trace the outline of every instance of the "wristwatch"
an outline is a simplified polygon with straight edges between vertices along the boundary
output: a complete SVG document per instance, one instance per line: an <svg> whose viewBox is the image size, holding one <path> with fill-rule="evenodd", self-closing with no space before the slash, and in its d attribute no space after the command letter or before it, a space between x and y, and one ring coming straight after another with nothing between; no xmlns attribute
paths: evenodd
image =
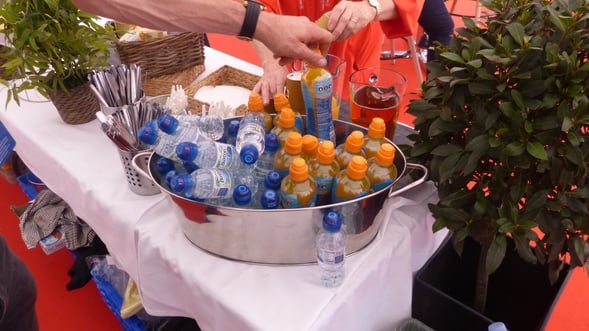
<svg viewBox="0 0 589 331"><path fill-rule="evenodd" d="M381 11L381 6L379 0L367 0L369 5L373 7L376 11L375 20Z"/></svg>
<svg viewBox="0 0 589 331"><path fill-rule="evenodd" d="M237 37L242 40L248 41L252 40L255 32L259 16L261 11L265 10L265 6L260 3L256 1L250 0L245 0L241 2L246 9L244 20L240 31Z"/></svg>

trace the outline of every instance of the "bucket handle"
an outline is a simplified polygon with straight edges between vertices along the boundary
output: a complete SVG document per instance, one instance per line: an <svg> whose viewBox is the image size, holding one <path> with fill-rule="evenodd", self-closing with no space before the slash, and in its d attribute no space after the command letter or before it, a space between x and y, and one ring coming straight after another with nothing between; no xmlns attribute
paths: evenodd
<svg viewBox="0 0 589 331"><path fill-rule="evenodd" d="M424 166L420 164L412 163L407 163L406 166L407 169L411 168L420 170L424 173L421 177L414 181L404 186L397 190L393 190L394 186L390 189L388 196L388 198L390 198L394 196L396 196L413 188L425 182L428 176L428 169Z"/></svg>
<svg viewBox="0 0 589 331"><path fill-rule="evenodd" d="M140 158L148 156L153 152L150 151L141 151L134 155L132 159L131 164L135 171L141 175L142 176L150 180L155 183L153 179L143 168L139 166L138 161Z"/></svg>

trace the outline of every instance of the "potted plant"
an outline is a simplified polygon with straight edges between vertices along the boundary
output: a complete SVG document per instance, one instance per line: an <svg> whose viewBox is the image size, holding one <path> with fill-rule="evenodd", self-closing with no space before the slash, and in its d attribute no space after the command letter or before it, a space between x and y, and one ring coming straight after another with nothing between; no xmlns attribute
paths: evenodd
<svg viewBox="0 0 589 331"><path fill-rule="evenodd" d="M464 243L471 239L478 244L476 291L472 306L478 312L485 312L489 276L502 265L511 240L520 258L529 263L546 265L550 282L556 282L563 267L585 266L589 255L587 240L589 232L589 51L589 3L585 1L499 0L482 0L483 5L493 12L483 24L464 17L464 28L458 28L449 46L437 46L436 51L439 61L427 63L428 79L422 86L422 97L411 102L407 111L416 117L414 122L416 133L409 137L415 144L403 147L408 157L427 166L438 188L439 202L429 206L435 220L433 231L448 228L452 234L451 243L458 254L467 254ZM529 293L514 293L525 297Z"/></svg>
<svg viewBox="0 0 589 331"><path fill-rule="evenodd" d="M112 28L102 26L98 21L98 17L78 10L70 0L10 0L3 3L0 9L0 23L3 27L2 32L9 48L0 53L0 58L5 59L3 78L9 76L13 78L12 80L2 79L2 83L9 87L7 103L12 99L19 103L19 94L24 91L34 89L42 95L52 100L65 123L75 124L88 122L94 118L94 114L99 108L97 100L91 93L86 75L93 69L108 65L109 50L113 47L114 35Z"/></svg>

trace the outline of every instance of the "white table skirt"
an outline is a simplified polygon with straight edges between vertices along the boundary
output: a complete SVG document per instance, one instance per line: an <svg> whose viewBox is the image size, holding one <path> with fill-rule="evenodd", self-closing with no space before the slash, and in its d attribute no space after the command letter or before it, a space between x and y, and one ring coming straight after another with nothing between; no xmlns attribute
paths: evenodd
<svg viewBox="0 0 589 331"><path fill-rule="evenodd" d="M340 288L329 289L319 286L317 266L263 266L231 261L206 253L190 243L184 236L164 194L145 197L134 194L129 189L117 150L100 129L98 121L80 125L68 125L63 122L50 102L32 102L22 101L20 107L11 102L6 111L0 111L0 119L17 142L17 151L26 164L52 190L70 204L76 214L90 225L105 243L114 259L137 282L144 306L152 315L183 316L195 318L204 330L391 330L397 322L410 316L412 276L438 246L446 233L431 234L432 221L425 204L436 200L435 188L428 182L400 197L389 199L378 217L384 217L383 227L371 245L346 259L346 279ZM260 75L261 68L208 48L205 52L207 69L199 78L204 77L223 65L228 65ZM2 88L0 102L5 103L6 89Z"/></svg>

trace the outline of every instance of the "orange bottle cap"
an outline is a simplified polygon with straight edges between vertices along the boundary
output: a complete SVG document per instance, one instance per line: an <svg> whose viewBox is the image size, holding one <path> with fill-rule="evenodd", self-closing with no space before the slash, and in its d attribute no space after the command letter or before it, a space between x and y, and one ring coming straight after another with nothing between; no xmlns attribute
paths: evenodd
<svg viewBox="0 0 589 331"><path fill-rule="evenodd" d="M384 166L389 166L393 163L395 156L396 151L393 145L392 145L388 143L383 143L377 152L376 157L376 161L379 165Z"/></svg>
<svg viewBox="0 0 589 331"><path fill-rule="evenodd" d="M274 107L277 112L281 112L283 108L289 107L287 108L291 107L288 99L285 93L276 93L273 98L274 102Z"/></svg>
<svg viewBox="0 0 589 331"><path fill-rule="evenodd" d="M302 137L300 133L296 131L292 131L288 133L285 143L284 148L287 153L292 155L295 154L300 154L302 150Z"/></svg>
<svg viewBox="0 0 589 331"><path fill-rule="evenodd" d="M249 111L259 112L263 110L264 108L263 102L262 98L260 94L256 92L252 92L249 97L248 102L248 107Z"/></svg>
<svg viewBox="0 0 589 331"><path fill-rule="evenodd" d="M379 117L374 117L376 118L373 118L369 126L368 131L368 136L377 139L383 138L385 136L386 126L386 125L383 119Z"/></svg>
<svg viewBox="0 0 589 331"><path fill-rule="evenodd" d="M319 141L317 137L313 135L309 134L305 134L302 138L302 147L303 151L309 155L311 155L316 154L319 146Z"/></svg>
<svg viewBox="0 0 589 331"><path fill-rule="evenodd" d="M328 164L333 162L335 158L335 148L333 142L332 142L328 140L323 140L319 145L317 151L317 159L319 163L324 164Z"/></svg>
<svg viewBox="0 0 589 331"><path fill-rule="evenodd" d="M354 155L348 164L348 167L346 168L347 174L351 179L358 180L364 178L366 174L367 170L367 160L363 157L358 155Z"/></svg>
<svg viewBox="0 0 589 331"><path fill-rule="evenodd" d="M349 134L347 138L346 137L345 146L346 150L347 150L352 153L358 153L362 150L364 142L364 134L360 131L358 130L354 130L353 132Z"/></svg>
<svg viewBox="0 0 589 331"><path fill-rule="evenodd" d="M279 117L279 123L280 127L287 129L294 127L295 123L295 116L294 112L291 108L285 107L286 108L282 108L280 114L278 115Z"/></svg>
<svg viewBox="0 0 589 331"><path fill-rule="evenodd" d="M304 159L300 157L298 157L294 159L293 160L289 167L289 174L292 180L299 182L305 180L308 176L308 167Z"/></svg>

